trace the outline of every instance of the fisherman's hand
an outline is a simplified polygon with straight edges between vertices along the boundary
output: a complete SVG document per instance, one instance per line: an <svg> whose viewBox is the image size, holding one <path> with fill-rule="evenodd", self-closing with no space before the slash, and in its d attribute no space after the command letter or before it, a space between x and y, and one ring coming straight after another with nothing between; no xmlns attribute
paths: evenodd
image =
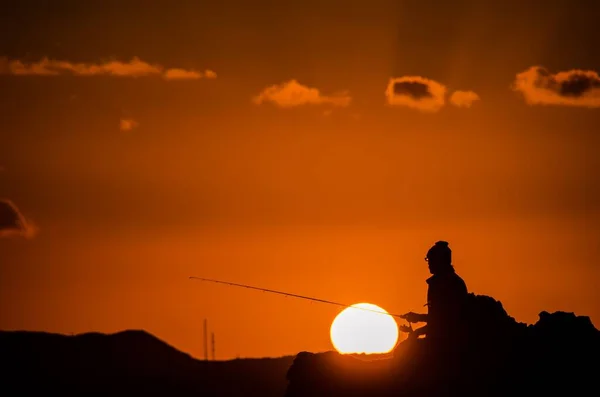
<svg viewBox="0 0 600 397"><path fill-rule="evenodd" d="M399 328L401 332L403 332L411 334L413 331L413 330L410 326L404 325L400 325Z"/></svg>
<svg viewBox="0 0 600 397"><path fill-rule="evenodd" d="M411 312L410 312L401 316L401 318L409 322L410 323L415 323L422 322L424 317L422 314Z"/></svg>

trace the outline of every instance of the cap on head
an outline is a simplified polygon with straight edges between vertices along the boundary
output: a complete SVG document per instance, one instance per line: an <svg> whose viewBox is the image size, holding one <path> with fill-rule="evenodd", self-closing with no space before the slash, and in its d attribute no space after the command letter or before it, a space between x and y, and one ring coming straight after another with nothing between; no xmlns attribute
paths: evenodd
<svg viewBox="0 0 600 397"><path fill-rule="evenodd" d="M449 247L449 243L445 241L437 241L428 251L426 256L426 260L431 263L451 265L452 261L452 253Z"/></svg>

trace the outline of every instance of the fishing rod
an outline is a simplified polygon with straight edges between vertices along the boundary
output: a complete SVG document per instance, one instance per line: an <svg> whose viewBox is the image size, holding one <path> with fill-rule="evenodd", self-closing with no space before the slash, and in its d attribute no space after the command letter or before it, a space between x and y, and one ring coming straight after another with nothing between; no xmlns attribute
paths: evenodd
<svg viewBox="0 0 600 397"><path fill-rule="evenodd" d="M353 307L351 308L382 314L386 314L396 318L404 319L404 316L396 314L386 313L376 310L354 306L333 301L296 294L280 291L242 284L219 280L212 279L193 276L190 276L189 279L215 283L244 288L282 295L288 297L292 297L327 304L334 305L346 308Z"/></svg>

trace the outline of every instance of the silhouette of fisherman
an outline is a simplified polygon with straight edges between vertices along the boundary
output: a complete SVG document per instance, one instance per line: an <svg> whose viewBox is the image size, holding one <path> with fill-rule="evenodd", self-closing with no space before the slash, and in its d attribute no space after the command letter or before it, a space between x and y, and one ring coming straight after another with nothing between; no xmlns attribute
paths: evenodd
<svg viewBox="0 0 600 397"><path fill-rule="evenodd" d="M428 251L425 258L432 276L426 280L428 285L427 298L427 314L409 312L400 317L411 323L426 323L425 326L413 330L411 326L400 326L401 331L410 333L408 340L398 346L394 356L407 365L400 364L397 380L403 383L407 381L421 393L438 384L450 385L457 379L467 357L465 354L468 347L469 324L468 320L469 294L464 280L456 273L452 263L452 253L447 241L437 241Z"/></svg>
<svg viewBox="0 0 600 397"><path fill-rule="evenodd" d="M429 342L444 345L448 343L453 344L457 343L464 325L464 318L468 295L468 289L462 278L456 273L452 263L452 253L447 241L438 241L428 250L425 260L428 264L429 270L432 275L427 281L428 285L427 300L428 314L423 314L411 312L405 314L401 317L410 323L426 322L426 325L413 331L408 327L402 326L402 331L409 332L410 337L417 337L424 335Z"/></svg>
<svg viewBox="0 0 600 397"><path fill-rule="evenodd" d="M426 326L413 330L407 326L401 326L402 331L411 333L409 337L394 349L392 365L384 371L379 366L371 373L361 366L338 365L323 355L299 354L288 373L289 385L285 396L292 397L319 395L351 396L430 396L443 397L488 396L493 397L508 396L518 390L534 395L550 395L557 390L581 390L580 394L586 393L585 387L594 387L597 377L597 362L600 355L600 332L593 325L588 317L577 316L573 313L557 312L552 314L540 312L540 321L532 326L518 322L505 311L500 302L489 296L469 293L465 282L454 270L451 251L447 242L438 240L428 252L425 259L432 275L428 280L427 314L407 313L401 316L410 323L427 322ZM375 372L385 376L374 376Z"/></svg>

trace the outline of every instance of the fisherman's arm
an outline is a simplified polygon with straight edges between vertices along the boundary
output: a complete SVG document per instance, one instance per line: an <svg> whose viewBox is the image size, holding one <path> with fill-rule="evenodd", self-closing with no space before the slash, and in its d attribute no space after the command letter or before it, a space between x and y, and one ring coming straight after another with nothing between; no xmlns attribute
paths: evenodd
<svg viewBox="0 0 600 397"><path fill-rule="evenodd" d="M410 312L401 316L402 319L404 319L410 323L412 323L427 322L428 318L428 315L419 313Z"/></svg>

